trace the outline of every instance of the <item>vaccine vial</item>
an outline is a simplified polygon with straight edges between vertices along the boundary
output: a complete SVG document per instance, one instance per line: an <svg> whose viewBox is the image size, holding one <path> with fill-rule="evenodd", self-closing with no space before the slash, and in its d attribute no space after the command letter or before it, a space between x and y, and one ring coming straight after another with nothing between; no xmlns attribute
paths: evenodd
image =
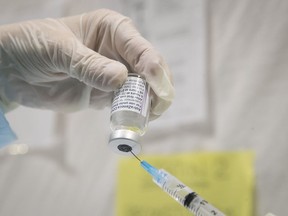
<svg viewBox="0 0 288 216"><path fill-rule="evenodd" d="M146 131L149 117L150 107L151 103L150 98L150 88L147 82L139 75L135 73L129 73L127 79L120 89L115 91L111 109L110 125L112 130L109 141L109 145L113 151L123 155L131 155L130 151L133 151L134 154L137 154L141 151L140 138Z"/></svg>

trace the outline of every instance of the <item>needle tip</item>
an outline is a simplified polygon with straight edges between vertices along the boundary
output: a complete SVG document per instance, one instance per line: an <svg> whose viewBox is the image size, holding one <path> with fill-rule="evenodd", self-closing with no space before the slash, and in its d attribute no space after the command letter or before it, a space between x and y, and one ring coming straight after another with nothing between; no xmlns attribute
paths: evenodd
<svg viewBox="0 0 288 216"><path fill-rule="evenodd" d="M132 150L130 151L133 156L138 160L141 162L141 160L134 154Z"/></svg>

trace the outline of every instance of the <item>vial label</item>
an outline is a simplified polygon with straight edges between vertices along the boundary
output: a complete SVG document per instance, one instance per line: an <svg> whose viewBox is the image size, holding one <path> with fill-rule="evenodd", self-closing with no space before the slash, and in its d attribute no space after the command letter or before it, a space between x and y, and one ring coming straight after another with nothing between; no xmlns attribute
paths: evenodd
<svg viewBox="0 0 288 216"><path fill-rule="evenodd" d="M129 76L125 82L122 87L115 92L114 98L112 103L111 114L112 114L118 111L130 111L138 113L145 117L146 117L147 113L148 106L149 101L148 96L149 98L149 90L147 82L141 78L137 77Z"/></svg>

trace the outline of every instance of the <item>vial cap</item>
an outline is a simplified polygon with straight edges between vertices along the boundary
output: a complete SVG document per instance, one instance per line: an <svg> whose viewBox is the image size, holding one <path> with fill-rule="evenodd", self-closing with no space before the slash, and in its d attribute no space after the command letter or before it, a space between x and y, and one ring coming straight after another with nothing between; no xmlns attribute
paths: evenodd
<svg viewBox="0 0 288 216"><path fill-rule="evenodd" d="M140 136L138 133L128 130L121 129L119 130L113 131L110 136L109 142L108 144L111 149L115 152L122 155L131 155L130 151L133 151L134 154L139 154L141 150L140 140Z"/></svg>

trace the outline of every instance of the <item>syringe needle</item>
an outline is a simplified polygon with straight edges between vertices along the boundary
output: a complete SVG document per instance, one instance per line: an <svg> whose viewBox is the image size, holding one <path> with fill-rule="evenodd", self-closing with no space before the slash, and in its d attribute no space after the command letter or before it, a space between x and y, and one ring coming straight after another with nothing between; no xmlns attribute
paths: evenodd
<svg viewBox="0 0 288 216"><path fill-rule="evenodd" d="M132 150L130 151L133 156L141 162L141 159L140 159L134 154Z"/></svg>
<svg viewBox="0 0 288 216"><path fill-rule="evenodd" d="M191 189L185 185L175 177L166 171L162 169L158 169L150 164L144 160L140 160L132 151L130 151L133 156L140 161L140 165L153 177L153 181L173 198L183 206L187 208L189 211L193 212L195 216L225 216L225 215L198 195L198 194Z"/></svg>
<svg viewBox="0 0 288 216"><path fill-rule="evenodd" d="M154 167L148 163L146 161L142 160L135 155L132 150L130 150L131 154L138 160L140 161L140 165L151 175L152 175L153 178L158 181L162 181L160 180L164 177L160 175L158 169Z"/></svg>

